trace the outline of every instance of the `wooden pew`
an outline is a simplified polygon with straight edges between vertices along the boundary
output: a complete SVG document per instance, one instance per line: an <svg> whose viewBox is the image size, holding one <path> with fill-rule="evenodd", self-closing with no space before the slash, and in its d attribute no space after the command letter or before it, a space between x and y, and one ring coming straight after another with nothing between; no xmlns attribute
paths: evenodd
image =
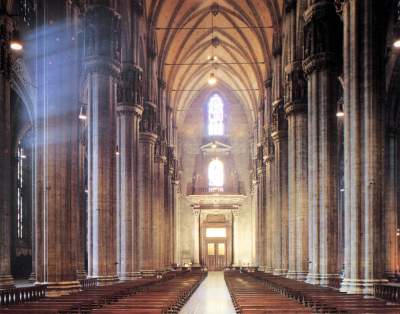
<svg viewBox="0 0 400 314"><path fill-rule="evenodd" d="M236 271L229 271L224 273L225 280L237 313L255 314L256 313L312 313L311 309L304 306L293 300L291 300L284 296L268 288L261 282L251 277Z"/></svg>
<svg viewBox="0 0 400 314"><path fill-rule="evenodd" d="M174 276L170 280L162 281L147 287L141 291L124 297L107 304L104 304L101 308L92 310L92 313L101 314L111 313L115 314L130 313L177 313L199 285L206 275L205 273L186 273Z"/></svg>
<svg viewBox="0 0 400 314"><path fill-rule="evenodd" d="M261 272L248 273L248 275L263 283L267 287L299 302L308 307L311 307L314 311L328 313L400 313L400 305L393 305L387 304L384 300L371 297L366 298L365 296L361 295L347 294L328 287L324 287L269 274Z"/></svg>

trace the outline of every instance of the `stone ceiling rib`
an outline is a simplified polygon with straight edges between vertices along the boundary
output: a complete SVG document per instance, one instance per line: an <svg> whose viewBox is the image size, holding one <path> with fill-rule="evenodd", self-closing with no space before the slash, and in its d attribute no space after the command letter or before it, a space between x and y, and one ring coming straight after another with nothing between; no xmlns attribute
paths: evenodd
<svg viewBox="0 0 400 314"><path fill-rule="evenodd" d="M207 81L210 73L214 72L218 80L216 88L221 87L225 92L235 93L235 98L241 102L250 117L254 120L254 113L262 100L264 96L263 82L270 74L271 49L273 32L280 32L281 13L283 6L283 0L167 0L146 0L148 23L156 29L159 66L159 76L165 79L169 93L170 102L176 111L184 113L192 101L209 88ZM213 36L219 38L221 44L213 50L218 59L216 70L207 61L207 56L212 54L211 6L216 3L219 7L218 15L214 16L214 27Z"/></svg>

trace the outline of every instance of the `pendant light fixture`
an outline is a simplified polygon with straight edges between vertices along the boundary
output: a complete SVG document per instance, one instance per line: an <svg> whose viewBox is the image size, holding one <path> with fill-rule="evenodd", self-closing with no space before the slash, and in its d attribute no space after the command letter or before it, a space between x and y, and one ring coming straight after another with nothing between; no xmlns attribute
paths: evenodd
<svg viewBox="0 0 400 314"><path fill-rule="evenodd" d="M218 9L219 11L218 3L217 5L216 3L212 5L210 10L211 14L211 34L212 32L211 46L212 52L211 57L208 58L211 63L212 71L208 80L208 85L213 86L217 83L217 79L214 72L215 68L214 67L215 60L216 62L218 58L215 56L214 51L214 18L218 13Z"/></svg>

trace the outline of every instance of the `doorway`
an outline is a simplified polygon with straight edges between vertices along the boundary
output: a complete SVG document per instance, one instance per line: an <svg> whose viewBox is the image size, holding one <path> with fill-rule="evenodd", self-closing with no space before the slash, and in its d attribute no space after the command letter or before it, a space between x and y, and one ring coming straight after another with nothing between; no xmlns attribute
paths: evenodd
<svg viewBox="0 0 400 314"><path fill-rule="evenodd" d="M206 267L211 271L219 271L231 265L232 261L232 247L231 243L232 239L232 234L231 225L224 215L208 215L202 224L201 233L201 264Z"/></svg>
<svg viewBox="0 0 400 314"><path fill-rule="evenodd" d="M207 268L211 271L219 270L223 270L227 265L226 258L226 242L224 241L220 241L210 240L208 241L207 242L207 247L206 264Z"/></svg>

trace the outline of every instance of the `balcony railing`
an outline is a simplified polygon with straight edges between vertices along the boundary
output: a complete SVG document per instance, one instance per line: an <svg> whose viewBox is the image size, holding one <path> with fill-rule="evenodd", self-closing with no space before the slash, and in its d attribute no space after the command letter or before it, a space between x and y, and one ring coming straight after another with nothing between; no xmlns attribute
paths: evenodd
<svg viewBox="0 0 400 314"><path fill-rule="evenodd" d="M40 300L38 299L45 297L47 285L38 285L36 286L27 287L13 288L6 289L0 291L0 306L6 306L16 304L24 302Z"/></svg>
<svg viewBox="0 0 400 314"><path fill-rule="evenodd" d="M187 194L190 195L199 195L214 194L235 195L244 195L244 191L243 186L242 184L238 184L237 186L231 187L233 186L225 187L213 187L209 186L203 187L198 187L188 186L188 189Z"/></svg>
<svg viewBox="0 0 400 314"><path fill-rule="evenodd" d="M390 284L378 284L374 285L374 295L375 297L383 299L387 301L392 302L400 303L400 285L398 284L394 284L388 283Z"/></svg>

